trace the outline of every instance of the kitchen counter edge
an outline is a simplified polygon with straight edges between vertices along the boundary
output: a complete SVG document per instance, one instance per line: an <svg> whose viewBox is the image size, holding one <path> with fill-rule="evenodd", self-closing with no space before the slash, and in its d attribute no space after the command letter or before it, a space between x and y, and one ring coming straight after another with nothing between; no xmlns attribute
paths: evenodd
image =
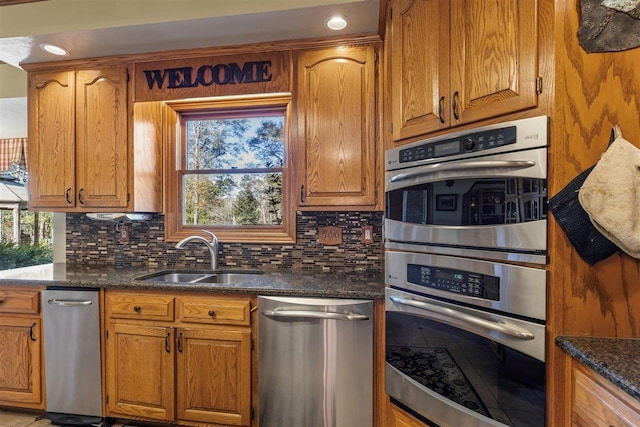
<svg viewBox="0 0 640 427"><path fill-rule="evenodd" d="M55 263L9 270L0 271L0 285L31 285L49 287L88 288L97 288L114 289L201 292L301 297L376 299L384 298L384 282L382 274L336 273L326 273L291 270L292 271L267 271L246 282L234 285L185 283L177 284L144 282L136 278L157 272L172 270L168 268L138 267L117 268L113 267L88 267L72 266L62 263ZM230 268L224 271L235 271ZM193 270L199 272L204 270Z"/></svg>
<svg viewBox="0 0 640 427"><path fill-rule="evenodd" d="M637 363L637 358L640 353L640 339L628 338L617 338L574 336L558 336L555 340L557 345L577 360L614 384L640 402L640 367Z"/></svg>

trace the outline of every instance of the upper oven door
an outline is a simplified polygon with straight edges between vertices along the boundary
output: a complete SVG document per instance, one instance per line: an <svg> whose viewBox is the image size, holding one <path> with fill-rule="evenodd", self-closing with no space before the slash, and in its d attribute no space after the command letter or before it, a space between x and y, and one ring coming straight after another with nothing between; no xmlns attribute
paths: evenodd
<svg viewBox="0 0 640 427"><path fill-rule="evenodd" d="M386 172L386 187L385 237L388 241L415 244L442 245L506 251L541 253L546 252L547 147L538 148L465 159L439 162Z"/></svg>

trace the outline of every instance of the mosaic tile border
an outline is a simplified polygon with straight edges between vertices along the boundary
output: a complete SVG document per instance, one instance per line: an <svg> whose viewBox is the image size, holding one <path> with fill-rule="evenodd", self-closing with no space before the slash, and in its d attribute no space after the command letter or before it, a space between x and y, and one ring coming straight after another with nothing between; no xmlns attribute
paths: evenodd
<svg viewBox="0 0 640 427"><path fill-rule="evenodd" d="M303 270L329 272L356 272L381 273L384 260L382 238L383 212L298 212L296 217L297 225L297 243L292 245L224 243L220 245L220 257L219 264L221 268L254 268L280 270ZM82 214L66 214L66 259L69 264L123 267L132 266L166 268L209 268L209 255L204 245L190 245L183 249L176 249L172 243L167 244L164 239L164 215L154 213L149 221L126 221L130 228L129 242L122 244L118 243L115 222L93 220ZM317 243L317 228L328 225L338 226L343 228L343 244L336 246L327 246ZM361 227L365 225L373 225L375 243L368 245L361 243Z"/></svg>

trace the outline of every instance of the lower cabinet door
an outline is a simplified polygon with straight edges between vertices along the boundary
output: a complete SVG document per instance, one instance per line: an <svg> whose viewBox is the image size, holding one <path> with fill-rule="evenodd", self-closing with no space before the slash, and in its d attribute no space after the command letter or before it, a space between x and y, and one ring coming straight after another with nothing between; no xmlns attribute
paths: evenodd
<svg viewBox="0 0 640 427"><path fill-rule="evenodd" d="M0 405L41 409L42 405L41 364L41 322L39 318L35 318L0 316Z"/></svg>
<svg viewBox="0 0 640 427"><path fill-rule="evenodd" d="M419 421L402 411L391 403L390 407L388 427L425 427L425 425Z"/></svg>
<svg viewBox="0 0 640 427"><path fill-rule="evenodd" d="M133 324L116 323L111 325L107 341L107 388L109 415L114 416L124 416L128 415L158 420L170 421L174 419L174 399L175 345L174 328Z"/></svg>
<svg viewBox="0 0 640 427"><path fill-rule="evenodd" d="M249 426L251 422L251 333L249 328L222 327L214 329L191 329L181 328L177 329L177 419L181 420L237 426Z"/></svg>

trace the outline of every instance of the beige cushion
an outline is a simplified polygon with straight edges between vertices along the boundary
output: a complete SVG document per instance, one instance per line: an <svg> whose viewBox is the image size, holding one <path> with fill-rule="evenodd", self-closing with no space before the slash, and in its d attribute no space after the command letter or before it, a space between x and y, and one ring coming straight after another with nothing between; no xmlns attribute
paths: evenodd
<svg viewBox="0 0 640 427"><path fill-rule="evenodd" d="M640 150L622 137L620 129L617 125L614 129L615 139L603 155L585 181L579 192L579 201L588 214L594 226L605 236L633 258L640 258Z"/></svg>

